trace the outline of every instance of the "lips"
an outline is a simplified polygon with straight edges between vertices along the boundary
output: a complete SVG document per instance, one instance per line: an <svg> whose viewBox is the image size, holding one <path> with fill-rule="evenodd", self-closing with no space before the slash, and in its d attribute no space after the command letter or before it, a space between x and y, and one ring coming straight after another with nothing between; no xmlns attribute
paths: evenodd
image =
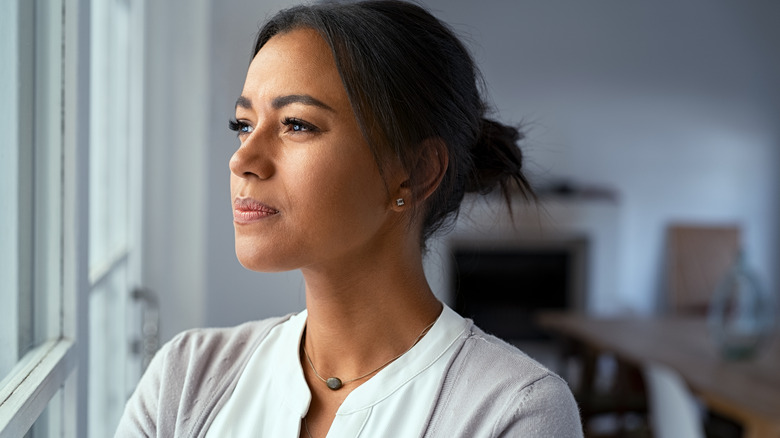
<svg viewBox="0 0 780 438"><path fill-rule="evenodd" d="M233 206L234 222L240 224L247 224L259 221L266 218L273 216L280 212L276 209L251 198L235 198Z"/></svg>

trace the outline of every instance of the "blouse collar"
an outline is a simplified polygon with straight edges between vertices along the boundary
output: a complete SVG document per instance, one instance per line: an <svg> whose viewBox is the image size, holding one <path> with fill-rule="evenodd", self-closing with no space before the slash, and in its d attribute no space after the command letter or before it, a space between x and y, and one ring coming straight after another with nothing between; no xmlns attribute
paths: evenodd
<svg viewBox="0 0 780 438"><path fill-rule="evenodd" d="M444 304L441 314L425 336L407 352L384 368L351 392L338 410L337 415L349 415L369 408L391 395L435 363L457 340L462 338L467 330L470 323ZM311 400L311 394L305 379L300 359L300 345L308 313L304 310L289 320L289 330L284 330L281 341L287 346L280 360L279 375L273 388L283 406L303 418L308 410Z"/></svg>

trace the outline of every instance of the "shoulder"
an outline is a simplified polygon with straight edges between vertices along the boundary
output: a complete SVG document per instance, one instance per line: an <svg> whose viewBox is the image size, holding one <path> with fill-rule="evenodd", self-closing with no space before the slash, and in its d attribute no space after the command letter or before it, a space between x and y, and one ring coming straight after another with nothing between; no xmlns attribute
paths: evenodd
<svg viewBox="0 0 780 438"><path fill-rule="evenodd" d="M233 356L239 355L247 350L251 351L258 341L262 340L270 330L288 320L291 315L281 317L272 318L244 323L238 326L223 328L200 328L188 330L178 334L165 345L158 354L162 354L166 359L179 361L186 358L192 358L197 359L206 356L222 355Z"/></svg>
<svg viewBox="0 0 780 438"><path fill-rule="evenodd" d="M169 391L168 397L185 399L188 394L219 391L234 383L236 375L240 373L251 355L272 329L288 320L288 316L249 322L234 327L224 328L202 328L187 330L177 335L160 350L147 371L147 373L158 374L163 391ZM145 383L143 378L138 387Z"/></svg>
<svg viewBox="0 0 780 438"><path fill-rule="evenodd" d="M210 420L215 409L230 392L252 352L273 328L289 320L289 316L245 323L235 327L227 328L192 329L178 334L158 351L127 403L116 433L116 437L135 436L195 436Z"/></svg>
<svg viewBox="0 0 780 438"><path fill-rule="evenodd" d="M560 378L547 368L517 348L494 336L488 334L473 325L466 335L463 345L452 364L458 367L458 372L464 375L472 375L476 378L486 379L496 384L506 381L513 382L515 387L525 387L547 377L564 382Z"/></svg>
<svg viewBox="0 0 780 438"><path fill-rule="evenodd" d="M578 407L566 382L554 373L515 347L473 326L466 333L462 346L451 362L431 419L429 436L537 436L578 437L582 436Z"/></svg>

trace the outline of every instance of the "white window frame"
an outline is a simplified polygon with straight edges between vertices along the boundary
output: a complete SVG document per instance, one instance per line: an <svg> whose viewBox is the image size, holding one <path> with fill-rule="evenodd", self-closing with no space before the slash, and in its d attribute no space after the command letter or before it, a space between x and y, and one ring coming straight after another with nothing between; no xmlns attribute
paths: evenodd
<svg viewBox="0 0 780 438"><path fill-rule="evenodd" d="M48 304L45 310L45 341L22 357L0 387L0 438L23 436L40 418L49 436L84 436L86 428L86 392L88 329L87 307L88 276L87 269L88 183L89 97L89 0L35 0L36 28L36 47L44 46L43 55L36 49L36 57L46 56L45 65L62 67L47 69L36 68L36 86L35 119L42 115L41 125L36 127L36 147L44 147L45 154L38 153L36 166L43 165L47 173L45 207L61 213L59 217L34 226L45 228L45 238L36 240L35 252L44 245L47 251L37 252L34 261L38 299ZM4 31L20 36L22 30L16 20L20 8L29 7L28 0L7 0L3 5L4 12L10 12L10 20L3 19ZM13 140L11 147L19 147L19 132ZM38 86L49 88L39 94ZM21 47L15 38L16 48Z"/></svg>

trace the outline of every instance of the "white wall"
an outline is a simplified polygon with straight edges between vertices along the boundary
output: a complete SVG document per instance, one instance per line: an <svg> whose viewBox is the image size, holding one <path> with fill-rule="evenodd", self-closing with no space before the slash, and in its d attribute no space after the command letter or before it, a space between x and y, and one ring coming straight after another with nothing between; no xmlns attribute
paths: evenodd
<svg viewBox="0 0 780 438"><path fill-rule="evenodd" d="M207 221L208 225L206 271L205 324L211 326L233 325L245 321L297 311L305 307L302 277L299 272L268 274L248 271L239 264L235 255L229 183L228 160L239 144L235 134L227 129L227 120L234 115L235 101L240 94L251 56L255 33L268 16L295 3L291 0L229 0L231 1L212 1L210 26L213 31L210 49L211 61L210 100L208 105L211 110L208 122L209 142L207 165L208 186L207 197Z"/></svg>
<svg viewBox="0 0 780 438"><path fill-rule="evenodd" d="M651 2L544 0L510 1L426 0L422 2L465 35L484 73L493 104L504 122L532 121L528 153L534 181L565 177L577 182L615 187L620 191L617 278L617 307L651 312L659 289L664 225L671 221L736 222L743 226L750 257L767 284L780 285L775 271L780 267L780 179L774 169L780 165L780 88L780 61L776 55L780 32L775 25L780 15L778 2L687 1L659 0ZM164 178L175 188L158 196L157 211L147 211L149 224L172 212L165 202L192 202L188 219L161 227L146 240L160 252L146 261L150 271L161 273L156 283L174 285L163 301L164 338L183 328L198 325L227 325L302 309L304 302L300 273L260 274L244 270L234 257L227 162L238 142L225 127L242 86L255 30L268 14L288 5L292 1L204 0L193 3L180 1L168 5L157 21L167 24L166 35L185 49L159 50L157 73L179 83L153 89L184 114L166 122L169 132L153 142L161 148L173 148L168 158L185 157L183 162L158 163L150 170L173 173ZM436 258L426 267L441 285L442 263ZM166 274L178 278L162 281L168 262L176 267ZM179 58L177 66L162 56ZM186 12L184 19L176 19L174 13Z"/></svg>
<svg viewBox="0 0 780 438"><path fill-rule="evenodd" d="M148 31L145 40L146 50L144 160L142 271L143 284L160 296L162 337L165 341L179 331L203 324L205 288L205 248L207 199L203 196L208 186L205 162L208 111L208 86L210 55L207 49L211 34L207 13L208 0L172 0L161 2L150 1L145 3L145 20Z"/></svg>
<svg viewBox="0 0 780 438"><path fill-rule="evenodd" d="M260 274L248 271L241 267L234 255L232 217L230 205L228 160L238 143L234 134L227 129L227 121L233 114L235 101L240 93L250 57L254 34L268 15L292 4L289 0L262 1L244 0L173 0L164 2L149 2L147 9L148 34L146 139L145 156L144 269L143 284L159 294L161 309L161 339L165 341L181 330L201 326L231 325L243 321L289 312L303 308L302 282L298 273Z"/></svg>

